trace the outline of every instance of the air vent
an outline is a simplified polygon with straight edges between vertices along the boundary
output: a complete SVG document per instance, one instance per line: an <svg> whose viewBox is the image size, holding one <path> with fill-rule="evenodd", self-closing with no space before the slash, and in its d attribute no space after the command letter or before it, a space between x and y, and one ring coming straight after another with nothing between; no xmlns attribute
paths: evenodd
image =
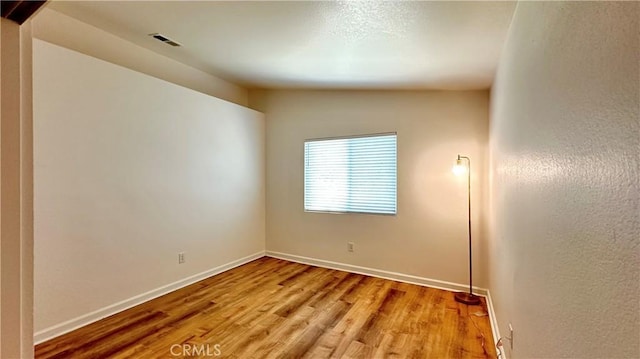
<svg viewBox="0 0 640 359"><path fill-rule="evenodd" d="M163 35L159 33L153 33L148 35L156 39L172 46L177 47L181 46L182 45L178 43Z"/></svg>

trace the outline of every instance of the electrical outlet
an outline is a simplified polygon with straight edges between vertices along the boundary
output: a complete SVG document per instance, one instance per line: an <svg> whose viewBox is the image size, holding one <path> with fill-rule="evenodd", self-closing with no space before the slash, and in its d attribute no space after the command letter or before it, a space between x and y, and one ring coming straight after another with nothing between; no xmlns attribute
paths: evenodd
<svg viewBox="0 0 640 359"><path fill-rule="evenodd" d="M510 342L510 347L512 351L513 349L514 335L514 331L511 323L509 323L509 332L510 330L509 338L508 338Z"/></svg>
<svg viewBox="0 0 640 359"><path fill-rule="evenodd" d="M347 244L347 248L349 252L354 252L354 243L352 242L348 242Z"/></svg>
<svg viewBox="0 0 640 359"><path fill-rule="evenodd" d="M178 263L181 264L185 263L185 254L184 252L180 252L179 254L178 252Z"/></svg>

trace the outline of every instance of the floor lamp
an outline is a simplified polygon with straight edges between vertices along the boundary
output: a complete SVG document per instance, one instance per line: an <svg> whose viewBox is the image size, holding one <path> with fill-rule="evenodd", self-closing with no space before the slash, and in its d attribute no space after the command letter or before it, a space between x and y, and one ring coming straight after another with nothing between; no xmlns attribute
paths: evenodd
<svg viewBox="0 0 640 359"><path fill-rule="evenodd" d="M476 305L480 304L480 298L472 293L472 244L471 221L471 179L470 158L465 156L458 155L456 163L452 171L457 175L461 175L466 172L468 176L468 219L469 261L469 292L457 292L455 295L455 301L469 305ZM466 166L463 160L466 160Z"/></svg>

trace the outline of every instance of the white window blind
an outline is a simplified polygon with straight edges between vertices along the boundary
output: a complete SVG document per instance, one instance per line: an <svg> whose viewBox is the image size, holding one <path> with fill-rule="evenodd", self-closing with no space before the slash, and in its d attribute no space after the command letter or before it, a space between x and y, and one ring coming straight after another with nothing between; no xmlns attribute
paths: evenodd
<svg viewBox="0 0 640 359"><path fill-rule="evenodd" d="M350 212L381 214L396 214L397 172L397 137L394 133L345 138L309 140L305 141L304 154L304 207L306 211Z"/></svg>

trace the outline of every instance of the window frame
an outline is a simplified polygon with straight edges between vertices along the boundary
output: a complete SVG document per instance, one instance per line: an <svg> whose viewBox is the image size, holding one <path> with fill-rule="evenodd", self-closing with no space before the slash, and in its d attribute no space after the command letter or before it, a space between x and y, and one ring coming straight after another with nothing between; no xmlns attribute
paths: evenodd
<svg viewBox="0 0 640 359"><path fill-rule="evenodd" d="M302 205L304 213L316 213L337 214L350 215L348 214L363 215L388 216L397 216L399 211L398 200L398 134L394 131L389 132L371 133L364 134L337 136L313 138L304 139L303 144L303 154L302 158L303 170L303 197ZM388 136L393 135L396 137L396 158L395 195L395 213L381 213L358 211L343 211L321 210L308 210L305 205L306 195L306 178L307 166L305 162L306 156L306 142L315 142L333 140L351 139L373 137Z"/></svg>

